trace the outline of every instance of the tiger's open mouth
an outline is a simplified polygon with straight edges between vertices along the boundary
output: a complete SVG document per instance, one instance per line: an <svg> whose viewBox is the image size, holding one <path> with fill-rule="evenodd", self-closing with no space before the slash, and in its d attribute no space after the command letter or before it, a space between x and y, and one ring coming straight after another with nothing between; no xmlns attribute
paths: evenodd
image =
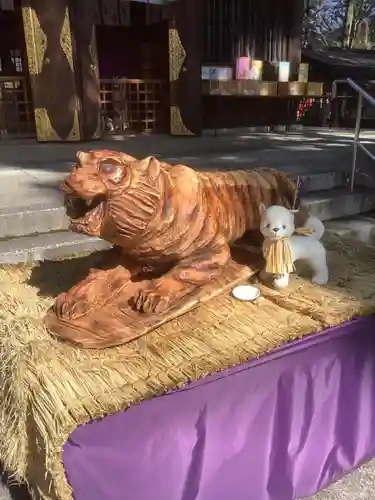
<svg viewBox="0 0 375 500"><path fill-rule="evenodd" d="M92 200L86 200L77 196L76 194L70 193L65 195L64 204L65 202L66 212L67 216L71 219L70 229L76 232L81 232L91 234L99 232L105 213L106 196L102 195L95 196Z"/></svg>

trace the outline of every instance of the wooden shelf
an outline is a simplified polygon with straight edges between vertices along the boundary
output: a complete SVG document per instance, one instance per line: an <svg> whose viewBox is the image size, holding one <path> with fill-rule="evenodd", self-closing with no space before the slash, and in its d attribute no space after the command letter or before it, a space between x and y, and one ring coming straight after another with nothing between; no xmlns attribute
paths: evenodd
<svg viewBox="0 0 375 500"><path fill-rule="evenodd" d="M306 83L298 82L272 82L249 80L236 80L224 81L204 80L202 83L202 94L212 96L255 97L278 97L282 98L291 97L298 97L311 96L318 97L323 95L323 83L317 82L310 82Z"/></svg>

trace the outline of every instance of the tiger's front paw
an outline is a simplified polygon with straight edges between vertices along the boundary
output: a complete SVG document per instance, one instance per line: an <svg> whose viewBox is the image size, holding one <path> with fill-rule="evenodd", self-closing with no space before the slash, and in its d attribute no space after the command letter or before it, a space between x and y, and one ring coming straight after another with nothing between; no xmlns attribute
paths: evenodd
<svg viewBox="0 0 375 500"><path fill-rule="evenodd" d="M153 313L158 314L162 314L169 308L171 300L171 296L162 294L155 288L151 288L147 289L138 291L136 295L132 298L132 305L136 311L141 312L148 314Z"/></svg>
<svg viewBox="0 0 375 500"><path fill-rule="evenodd" d="M146 289L138 291L132 299L131 304L136 311L147 313L153 313L160 314L164 313L177 302L183 298L186 294L190 292L190 287L186 284L174 278L167 277L154 280Z"/></svg>

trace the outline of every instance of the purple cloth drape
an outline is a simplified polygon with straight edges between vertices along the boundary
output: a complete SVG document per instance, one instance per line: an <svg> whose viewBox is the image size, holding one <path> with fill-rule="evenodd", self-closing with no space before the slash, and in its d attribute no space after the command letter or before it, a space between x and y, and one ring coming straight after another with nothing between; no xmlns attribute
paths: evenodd
<svg viewBox="0 0 375 500"><path fill-rule="evenodd" d="M183 389L144 402L125 411L77 428L65 444L63 459L68 480L74 490L74 500L288 500L313 494L375 454L375 316L353 321L283 347L266 356L191 384Z"/></svg>

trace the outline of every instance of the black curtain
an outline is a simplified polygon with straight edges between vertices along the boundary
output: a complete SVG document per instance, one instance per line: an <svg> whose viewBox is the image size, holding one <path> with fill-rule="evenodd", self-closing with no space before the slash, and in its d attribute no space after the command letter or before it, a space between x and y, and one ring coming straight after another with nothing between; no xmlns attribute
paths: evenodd
<svg viewBox="0 0 375 500"><path fill-rule="evenodd" d="M296 7L301 0L202 0L205 20L204 47L203 59L205 63L228 64L233 64L236 58L240 56L249 56L256 59L267 61L274 61L289 60L290 54L291 41L294 35L296 25L303 21L299 19L301 9Z"/></svg>

